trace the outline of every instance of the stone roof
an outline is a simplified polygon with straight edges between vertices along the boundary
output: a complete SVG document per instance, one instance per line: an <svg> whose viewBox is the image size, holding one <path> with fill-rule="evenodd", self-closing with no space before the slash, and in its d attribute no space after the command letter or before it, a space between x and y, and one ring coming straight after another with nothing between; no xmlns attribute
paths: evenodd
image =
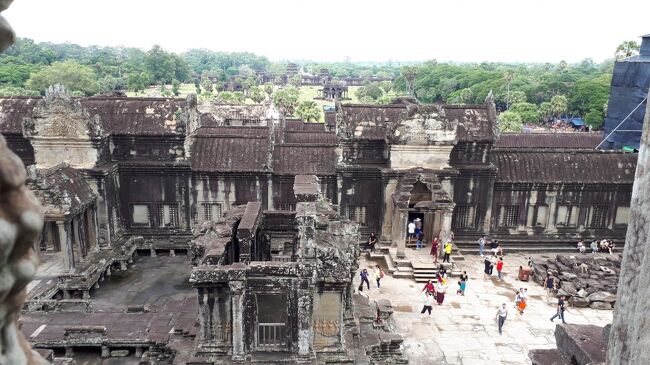
<svg viewBox="0 0 650 365"><path fill-rule="evenodd" d="M499 140L495 144L495 148L499 149L518 149L522 148L527 149L535 148L546 149L595 149L604 137L601 132L593 133L574 132L572 133L532 133L518 134L510 133L501 135Z"/></svg>
<svg viewBox="0 0 650 365"><path fill-rule="evenodd" d="M300 119L295 119L291 118L290 120L289 118L285 120L285 131L307 131L316 132L325 131L325 124L317 122L307 122Z"/></svg>
<svg viewBox="0 0 650 365"><path fill-rule="evenodd" d="M38 170L31 170L28 182L28 186L43 205L46 218L51 217L73 215L82 211L85 206L95 201L96 197L81 171L75 169L65 164L60 164L48 169Z"/></svg>
<svg viewBox="0 0 650 365"><path fill-rule="evenodd" d="M294 175L303 174L326 175L336 175L336 145L332 144L328 145L324 144L307 144L297 143L295 144L279 144L275 146L273 153L273 171L277 174L285 174Z"/></svg>
<svg viewBox="0 0 650 365"><path fill-rule="evenodd" d="M184 130L177 116L179 110L183 111L187 104L186 99L170 98L131 98L116 96L99 96L86 98L76 98L92 117L98 115L104 130L116 135L156 135L177 134ZM31 117L35 106L45 99L41 97L11 97L0 99L0 133L22 133L22 122L25 117Z"/></svg>
<svg viewBox="0 0 650 365"><path fill-rule="evenodd" d="M496 128L496 117L490 114L490 105L486 104L474 105L418 104L409 99L398 99L393 104L381 105L355 104L337 104L337 118L342 122L338 124L340 137L361 140L381 140L385 139L390 126L410 117L419 112L427 114L434 109L442 109L443 123L450 125L457 125L457 140L462 141L490 141L494 139L494 132Z"/></svg>
<svg viewBox="0 0 650 365"><path fill-rule="evenodd" d="M234 127L230 129L223 127L218 130L223 134L200 135L195 138L192 149L191 164L193 170L208 172L261 172L268 171L269 140L267 136L268 130L264 126L264 135L246 135L245 131L262 133L256 129L248 128ZM232 134L223 133L225 130Z"/></svg>
<svg viewBox="0 0 650 365"><path fill-rule="evenodd" d="M0 133L7 134L22 134L22 120L26 117L31 117L34 107L38 101L43 98L37 97L7 97L0 99Z"/></svg>
<svg viewBox="0 0 650 365"><path fill-rule="evenodd" d="M619 152L586 151L576 152L543 151L537 150L528 152L520 151L495 151L492 155L492 161L497 168L497 183L558 183L611 184L633 184L636 166L637 154L631 154Z"/></svg>
<svg viewBox="0 0 650 365"><path fill-rule="evenodd" d="M298 143L321 144L337 144L337 138L335 132L314 132L292 131L285 131L284 138L285 143Z"/></svg>

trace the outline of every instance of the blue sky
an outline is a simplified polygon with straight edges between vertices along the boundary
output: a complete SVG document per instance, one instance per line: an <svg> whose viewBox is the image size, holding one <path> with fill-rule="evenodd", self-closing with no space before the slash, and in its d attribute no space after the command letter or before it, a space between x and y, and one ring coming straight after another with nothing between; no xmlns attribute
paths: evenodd
<svg viewBox="0 0 650 365"><path fill-rule="evenodd" d="M178 53L190 48L205 48L223 51L248 51L264 55L273 60L310 59L328 61L341 61L347 58L353 61L416 61L436 58L441 61L476 62L487 61L538 62L577 61L589 57L598 62L613 56L616 46L624 40L638 40L640 35L650 33L650 0L589 1L567 0L493 0L489 1L467 0L446 1L424 0L335 0L315 1L277 0L255 1L250 0L220 1L114 0L110 1L88 0L16 0L4 14L19 35L40 41L67 42L88 45L133 46L148 49L155 43Z"/></svg>

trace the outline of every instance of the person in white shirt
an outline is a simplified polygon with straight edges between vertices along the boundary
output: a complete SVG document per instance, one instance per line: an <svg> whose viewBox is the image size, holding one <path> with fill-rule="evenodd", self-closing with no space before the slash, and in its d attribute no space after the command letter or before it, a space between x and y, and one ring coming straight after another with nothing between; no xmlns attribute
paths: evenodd
<svg viewBox="0 0 650 365"><path fill-rule="evenodd" d="M408 223L408 231L409 243L410 243L415 234L415 230L416 226L414 222L412 221Z"/></svg>
<svg viewBox="0 0 650 365"><path fill-rule="evenodd" d="M502 329L504 324L507 317L508 312L506 307L506 303L502 303L502 306L498 308L498 310L496 314L496 319L498 322L498 329L500 334L502 334Z"/></svg>
<svg viewBox="0 0 650 365"><path fill-rule="evenodd" d="M430 317L431 314L433 301L433 296L427 291L425 294L424 304L422 310L420 314L424 314L426 310L427 311Z"/></svg>

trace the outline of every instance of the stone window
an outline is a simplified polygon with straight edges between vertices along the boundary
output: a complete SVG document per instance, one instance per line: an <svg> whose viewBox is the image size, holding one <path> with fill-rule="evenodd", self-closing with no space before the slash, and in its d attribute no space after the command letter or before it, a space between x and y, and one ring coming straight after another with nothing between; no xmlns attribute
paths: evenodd
<svg viewBox="0 0 650 365"><path fill-rule="evenodd" d="M276 202L278 203L274 203L274 208L275 210L286 211L295 211L296 209L296 203Z"/></svg>
<svg viewBox="0 0 650 365"><path fill-rule="evenodd" d="M454 228L476 228L476 218L475 214L476 210L476 205L456 205L454 213Z"/></svg>
<svg viewBox="0 0 650 365"><path fill-rule="evenodd" d="M215 220L221 217L222 213L222 207L220 203L202 203L203 213L203 220L206 221Z"/></svg>
<svg viewBox="0 0 650 365"><path fill-rule="evenodd" d="M589 227L594 228L606 228L607 224L608 206L606 205L595 205L590 208L588 221L589 223Z"/></svg>
<svg viewBox="0 0 650 365"><path fill-rule="evenodd" d="M151 224L150 207L148 204L131 204L132 225L135 226L150 227Z"/></svg>
<svg viewBox="0 0 650 365"><path fill-rule="evenodd" d="M499 227L515 227L518 225L519 207L518 205L501 205L499 213Z"/></svg>
<svg viewBox="0 0 650 365"><path fill-rule="evenodd" d="M628 206L618 206L616 210L615 223L615 225L619 226L626 225L628 224L630 215L630 207Z"/></svg>
<svg viewBox="0 0 650 365"><path fill-rule="evenodd" d="M556 227L576 227L577 225L579 214L579 206L562 205L558 205L557 212Z"/></svg>
<svg viewBox="0 0 650 365"><path fill-rule="evenodd" d="M548 207L544 205L531 205L528 207L527 222L527 227L545 227L547 223Z"/></svg>
<svg viewBox="0 0 650 365"><path fill-rule="evenodd" d="M356 205L349 205L348 208L348 219L354 221L358 223L362 226L366 226L367 225L366 212L366 206Z"/></svg>
<svg viewBox="0 0 650 365"><path fill-rule="evenodd" d="M158 221L159 227L164 228L177 228L179 225L179 217L178 204L158 204Z"/></svg>
<svg viewBox="0 0 650 365"><path fill-rule="evenodd" d="M287 343L287 314L288 302L286 294L256 294L257 306L257 321L256 342L259 348L276 348L285 347Z"/></svg>

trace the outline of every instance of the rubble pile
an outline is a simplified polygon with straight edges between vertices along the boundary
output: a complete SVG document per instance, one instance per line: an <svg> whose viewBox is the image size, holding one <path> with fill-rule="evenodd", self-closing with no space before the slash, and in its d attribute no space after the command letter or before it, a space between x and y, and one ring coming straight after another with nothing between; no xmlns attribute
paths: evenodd
<svg viewBox="0 0 650 365"><path fill-rule="evenodd" d="M596 309L612 309L616 301L616 294L618 286L618 279L621 267L621 255L595 254L583 254L578 256L557 255L555 259L533 261L532 267L534 280L543 286L548 275L554 278L558 288L557 296L570 296L569 303L576 307L590 307Z"/></svg>

